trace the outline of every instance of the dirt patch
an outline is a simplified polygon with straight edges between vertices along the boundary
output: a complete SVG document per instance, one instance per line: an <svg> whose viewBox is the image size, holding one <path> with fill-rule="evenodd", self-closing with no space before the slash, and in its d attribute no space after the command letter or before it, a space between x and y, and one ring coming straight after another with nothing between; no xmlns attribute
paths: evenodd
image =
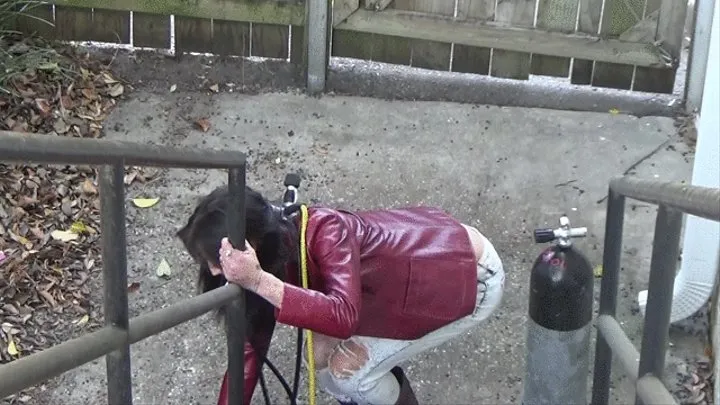
<svg viewBox="0 0 720 405"><path fill-rule="evenodd" d="M284 60L269 59L262 61L254 61L232 57L187 55L171 56L151 51L135 51L113 50L92 48L87 50L94 58L112 67L113 71L125 78L136 88L155 93L179 91L199 91L215 92L224 91L254 94L270 91L296 91L302 86L301 76L294 65Z"/></svg>

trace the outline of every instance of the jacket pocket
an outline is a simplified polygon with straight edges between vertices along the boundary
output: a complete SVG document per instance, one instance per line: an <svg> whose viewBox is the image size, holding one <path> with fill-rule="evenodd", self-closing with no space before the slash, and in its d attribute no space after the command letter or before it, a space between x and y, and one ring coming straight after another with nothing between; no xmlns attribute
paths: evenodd
<svg viewBox="0 0 720 405"><path fill-rule="evenodd" d="M409 264L409 273L403 309L404 313L409 315L448 321L454 320L460 317L464 307L468 305L468 283L476 278L476 274L468 274L468 269L475 266L468 266L468 264L450 260L419 258L411 258Z"/></svg>

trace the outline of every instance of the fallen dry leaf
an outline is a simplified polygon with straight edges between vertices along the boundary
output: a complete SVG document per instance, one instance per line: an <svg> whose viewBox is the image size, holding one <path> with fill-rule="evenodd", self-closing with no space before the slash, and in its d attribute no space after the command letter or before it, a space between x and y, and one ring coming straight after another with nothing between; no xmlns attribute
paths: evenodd
<svg viewBox="0 0 720 405"><path fill-rule="evenodd" d="M77 326L81 326L87 324L89 320L89 315L85 314L84 316L75 322L75 323Z"/></svg>
<svg viewBox="0 0 720 405"><path fill-rule="evenodd" d="M123 85L118 83L111 87L107 94L111 96L112 97L118 97L124 93L124 87Z"/></svg>
<svg viewBox="0 0 720 405"><path fill-rule="evenodd" d="M12 356L16 356L20 353L19 352L15 343L13 339L11 338L10 337L8 344L7 352Z"/></svg>
<svg viewBox="0 0 720 405"><path fill-rule="evenodd" d="M51 233L51 237L52 237L57 240L59 240L63 242L67 242L77 240L79 237L79 235L71 231L56 230L52 232Z"/></svg>
<svg viewBox="0 0 720 405"><path fill-rule="evenodd" d="M156 274L158 277L165 278L169 278L171 275L171 270L168 262L163 258L158 266L156 270Z"/></svg>
<svg viewBox="0 0 720 405"><path fill-rule="evenodd" d="M90 195L94 195L98 194L98 191L94 184L92 180L88 178L83 181L82 185L82 189L83 193Z"/></svg>
<svg viewBox="0 0 720 405"><path fill-rule="evenodd" d="M77 221L72 224L70 228L70 232L80 235L81 234L88 232L88 230L87 226L83 223L79 221Z"/></svg>
<svg viewBox="0 0 720 405"><path fill-rule="evenodd" d="M46 99L37 98L35 101L37 109L38 109L42 116L46 117L50 115L52 112L52 107L49 101Z"/></svg>
<svg viewBox="0 0 720 405"><path fill-rule="evenodd" d="M196 128L204 132L206 132L210 129L211 125L211 124L207 118L201 118L197 120L194 122Z"/></svg>
<svg viewBox="0 0 720 405"><path fill-rule="evenodd" d="M136 199L132 199L133 204L138 207L141 208L147 208L151 207L155 205L159 202L160 198L134 198Z"/></svg>

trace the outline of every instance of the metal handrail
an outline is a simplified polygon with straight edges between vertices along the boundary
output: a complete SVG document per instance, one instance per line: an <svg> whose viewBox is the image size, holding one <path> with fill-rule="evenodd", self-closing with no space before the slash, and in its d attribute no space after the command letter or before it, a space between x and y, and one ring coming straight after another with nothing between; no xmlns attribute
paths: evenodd
<svg viewBox="0 0 720 405"><path fill-rule="evenodd" d="M243 249L245 236L245 183L246 155L240 152L220 150L192 150L103 139L89 139L0 131L0 162L63 164L87 164L101 166L99 172L99 185L101 204L101 231L103 267L105 327L93 332L0 366L0 398L3 398L105 355L107 366L108 404L132 404L129 345L193 319L226 304L228 357L228 373L231 382L229 400L232 405L242 403L244 390L244 351L245 329L244 292L239 286L229 285L131 319L128 314L126 225L123 175L125 165L186 168L229 169L228 181L232 204L236 205L228 221L231 243Z"/></svg>
<svg viewBox="0 0 720 405"><path fill-rule="evenodd" d="M0 131L0 161L28 162L52 164L71 164L104 165L121 161L126 165L183 168L220 169L239 168L246 164L246 155L235 151L208 149L204 150L186 149L160 145L143 144L105 139L77 138L6 131Z"/></svg>
<svg viewBox="0 0 720 405"><path fill-rule="evenodd" d="M610 188L621 195L637 200L657 205L665 205L689 214L711 220L720 221L720 189L698 186L677 182L667 182L652 180L646 180L633 177L619 177L611 180Z"/></svg>
<svg viewBox="0 0 720 405"><path fill-rule="evenodd" d="M613 352L618 357L629 378L636 384L636 403L657 404L670 404L676 401L661 381L664 365L670 322L675 272L678 258L683 213L689 214L720 222L720 189L696 186L681 183L645 180L634 177L620 177L610 181L608 193L603 260L603 277L601 283L597 338L591 404L596 405L606 405L609 401L609 391ZM616 320L616 312L622 244L625 198L630 198L659 206L656 218L649 281L647 306L640 351L636 349Z"/></svg>

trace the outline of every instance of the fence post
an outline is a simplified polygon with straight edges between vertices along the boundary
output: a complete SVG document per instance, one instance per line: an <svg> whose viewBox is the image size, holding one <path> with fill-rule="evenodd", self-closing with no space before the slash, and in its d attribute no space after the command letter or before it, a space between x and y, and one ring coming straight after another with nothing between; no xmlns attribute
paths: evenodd
<svg viewBox="0 0 720 405"><path fill-rule="evenodd" d="M228 362L228 393L229 405L242 405L245 391L244 380L244 372L245 364L244 353L246 329L245 308L245 291L241 288L240 296L226 306L226 327ZM245 184L246 180L245 165L239 168L230 168L228 178L228 188L231 199L231 209L227 211L228 231L231 244L238 249L245 250Z"/></svg>
<svg viewBox="0 0 720 405"><path fill-rule="evenodd" d="M129 317L127 287L127 257L124 176L124 164L121 160L108 165L101 166L99 170L99 190L101 205L101 229L104 290L104 302L105 324L120 328L127 332L129 325ZM106 355L106 366L108 401L108 405L132 405L131 363L129 342L124 347Z"/></svg>
<svg viewBox="0 0 720 405"><path fill-rule="evenodd" d="M306 57L307 69L306 68L307 89L308 93L312 95L316 95L324 92L326 88L326 81L329 62L331 29L332 25L330 21L332 17L332 2L327 0L306 0L306 19L305 28L307 40Z"/></svg>
<svg viewBox="0 0 720 405"><path fill-rule="evenodd" d="M601 282L599 310L599 315L607 315L615 317L616 311L622 243L625 197L618 193L610 186L608 191L606 221L603 258L603 276ZM602 333L598 329L596 343L596 351L594 363L592 394L591 405L608 405L613 352Z"/></svg>

